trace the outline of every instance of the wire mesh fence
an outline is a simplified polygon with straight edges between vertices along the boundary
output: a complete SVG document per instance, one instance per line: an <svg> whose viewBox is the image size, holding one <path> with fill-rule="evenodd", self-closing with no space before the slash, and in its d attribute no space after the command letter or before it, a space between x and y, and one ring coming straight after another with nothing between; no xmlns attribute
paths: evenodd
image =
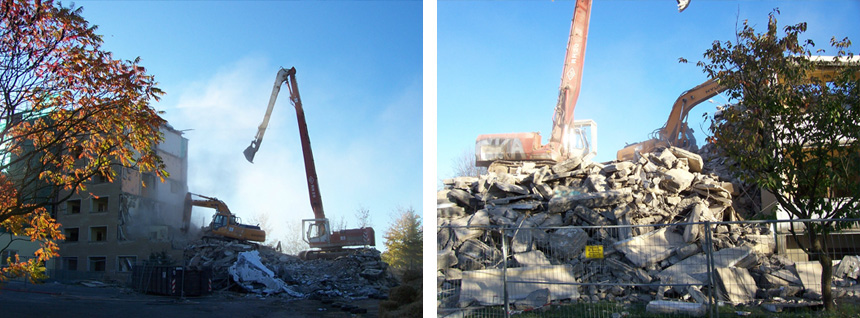
<svg viewBox="0 0 860 318"><path fill-rule="evenodd" d="M860 231L856 230L858 220L797 220L791 221L696 222L664 224L546 227L450 226L438 228L438 268L437 310L439 317L508 317L513 315L565 317L673 317L678 316L717 317L729 310L732 316L756 311L773 312L822 307L825 289L830 291L836 301L860 299L860 289L857 284L860 271ZM832 276L829 289L822 288L822 276ZM804 229L815 230L812 236Z"/></svg>

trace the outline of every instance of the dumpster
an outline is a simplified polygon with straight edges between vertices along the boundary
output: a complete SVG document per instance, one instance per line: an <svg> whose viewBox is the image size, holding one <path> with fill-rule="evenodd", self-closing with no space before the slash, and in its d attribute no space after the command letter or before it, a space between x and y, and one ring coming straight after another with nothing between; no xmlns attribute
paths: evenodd
<svg viewBox="0 0 860 318"><path fill-rule="evenodd" d="M181 297L190 296L199 296L208 295L212 293L211 282L211 268L206 268L198 270L187 269L182 266L148 265L134 265L132 272L132 287L135 291L143 293Z"/></svg>

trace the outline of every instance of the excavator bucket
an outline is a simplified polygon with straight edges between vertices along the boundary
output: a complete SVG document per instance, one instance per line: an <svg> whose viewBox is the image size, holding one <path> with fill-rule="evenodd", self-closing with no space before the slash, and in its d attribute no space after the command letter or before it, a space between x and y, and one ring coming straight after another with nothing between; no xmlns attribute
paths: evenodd
<svg viewBox="0 0 860 318"><path fill-rule="evenodd" d="M678 11L681 12L682 12L688 7L690 0L676 0L678 4Z"/></svg>
<svg viewBox="0 0 860 318"><path fill-rule="evenodd" d="M252 141L250 145L243 151L245 158L251 163L253 163L253 158L254 160L255 155L259 148L258 144L256 141Z"/></svg>

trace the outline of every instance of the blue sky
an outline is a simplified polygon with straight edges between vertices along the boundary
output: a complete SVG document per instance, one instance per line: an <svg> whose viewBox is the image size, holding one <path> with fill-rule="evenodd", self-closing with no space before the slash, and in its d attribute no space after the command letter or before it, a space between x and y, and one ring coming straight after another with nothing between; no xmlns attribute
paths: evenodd
<svg viewBox="0 0 860 318"><path fill-rule="evenodd" d="M140 57L149 74L153 74L166 94L154 107L165 112L164 118L189 139L189 191L223 199L235 214L251 221L266 213L276 238L299 232L299 220L313 217L308 198L295 111L284 88L275 107L264 141L253 165L246 162L241 152L249 145L264 114L278 68L295 66L320 181L320 190L327 215L334 223L344 219L349 227L356 227L355 211L361 206L370 210L378 248L382 249L383 236L397 207L411 207L421 213L422 143L422 6L420 2L379 2L217 1L155 2L133 1L75 1L76 5L84 8L83 15L104 37L104 48L114 53L114 58L129 59ZM208 221L214 211L195 212L194 222Z"/></svg>
<svg viewBox="0 0 860 318"><path fill-rule="evenodd" d="M719 1L693 0L684 12L678 13L674 0L624 1L596 0L592 7L581 90L574 118L595 120L598 127L598 154L595 160L602 162L615 159L616 152L627 144L646 140L651 132L665 123L675 100L682 92L708 80L696 64L714 41L734 40L736 31L746 19L760 31L766 30L768 13L778 7L781 13L777 17L780 26L802 22L808 22L808 29L801 38L814 40L817 48L830 49L830 37L848 37L854 41L851 51L860 53L860 1ZM505 1L501 2L439 1L437 11L437 168L438 179L453 176L452 161L467 151L473 151L476 136L488 133L541 132L544 144L549 137L574 5L574 1ZM703 144L707 124L702 117L703 113L714 114L716 104L707 103L698 104L689 114L689 124L696 132L699 145ZM727 102L721 95L712 99L719 105ZM686 58L690 63L678 64L679 57Z"/></svg>

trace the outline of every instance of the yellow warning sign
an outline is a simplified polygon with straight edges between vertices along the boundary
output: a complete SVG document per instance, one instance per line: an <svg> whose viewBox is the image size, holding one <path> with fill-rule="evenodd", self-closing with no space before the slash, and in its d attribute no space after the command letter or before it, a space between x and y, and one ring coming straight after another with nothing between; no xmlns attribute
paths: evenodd
<svg viewBox="0 0 860 318"><path fill-rule="evenodd" d="M588 245L590 246L586 246L586 258L593 259L603 259L604 257L603 250L603 246L601 245Z"/></svg>

